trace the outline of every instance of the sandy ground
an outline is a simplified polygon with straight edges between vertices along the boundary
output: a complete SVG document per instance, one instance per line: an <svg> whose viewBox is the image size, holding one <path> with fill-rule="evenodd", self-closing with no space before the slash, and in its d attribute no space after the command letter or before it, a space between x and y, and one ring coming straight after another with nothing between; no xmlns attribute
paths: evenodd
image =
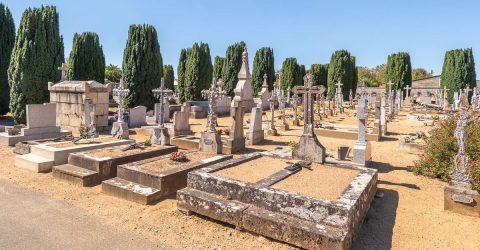
<svg viewBox="0 0 480 250"><path fill-rule="evenodd" d="M373 168L379 169L379 191L385 195L374 200L358 236L354 241L353 249L480 249L480 218L468 217L449 212L443 210L443 187L447 184L438 180L414 175L408 168L418 156L418 152L402 151L398 149L398 137L412 133L418 130L430 130L417 120L406 120L406 114L402 113L398 120L388 124L389 135L382 142L372 142ZM185 216L177 211L174 196L169 197L151 206L145 206L101 194L100 186L89 188L82 188L54 179L51 174L38 174L13 167L13 154L11 148L0 146L0 157L3 161L0 168L0 178L5 182L28 189L33 193L40 193L67 203L76 209L80 209L93 218L100 218L102 222L119 229L140 234L168 248L177 249L291 249L291 246L270 240L260 236L238 231L226 225L198 216ZM279 145L284 145L289 141L297 141L303 127L294 127L289 131L279 131L281 136L267 136L264 144L248 149L252 151L263 149L271 149ZM338 146L353 146L354 141L319 137L320 142L330 151L334 151ZM199 131L205 129L205 119L191 121L194 130ZM218 119L221 126L228 127L231 118L226 117ZM269 122L264 122L265 129Z"/></svg>

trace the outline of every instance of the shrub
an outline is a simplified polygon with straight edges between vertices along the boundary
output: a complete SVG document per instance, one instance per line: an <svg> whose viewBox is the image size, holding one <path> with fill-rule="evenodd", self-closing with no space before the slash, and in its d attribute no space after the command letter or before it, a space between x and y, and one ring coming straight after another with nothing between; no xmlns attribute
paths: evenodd
<svg viewBox="0 0 480 250"><path fill-rule="evenodd" d="M146 139L144 142L144 146L152 146L152 144L150 140L151 139Z"/></svg>
<svg viewBox="0 0 480 250"><path fill-rule="evenodd" d="M437 127L430 131L431 137L425 139L426 144L425 151L418 161L415 162L413 169L414 173L426 176L440 179L447 182L450 178L449 174L455 170L453 159L458 151L458 146L454 134L456 126L456 119L452 118L445 119L446 120L439 122ZM476 121L470 123L467 128L467 133L466 152L469 157L471 163L470 172L472 187L477 190L480 190L480 122Z"/></svg>

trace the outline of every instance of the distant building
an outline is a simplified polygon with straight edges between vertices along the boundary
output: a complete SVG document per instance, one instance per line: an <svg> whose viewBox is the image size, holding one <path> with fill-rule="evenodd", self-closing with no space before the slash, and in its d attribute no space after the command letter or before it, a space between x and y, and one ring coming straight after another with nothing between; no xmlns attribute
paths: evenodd
<svg viewBox="0 0 480 250"><path fill-rule="evenodd" d="M441 88L440 85L440 75L436 75L438 76L435 76L419 79L412 81L412 88L410 94L410 95L415 96L430 96L438 93L436 92Z"/></svg>

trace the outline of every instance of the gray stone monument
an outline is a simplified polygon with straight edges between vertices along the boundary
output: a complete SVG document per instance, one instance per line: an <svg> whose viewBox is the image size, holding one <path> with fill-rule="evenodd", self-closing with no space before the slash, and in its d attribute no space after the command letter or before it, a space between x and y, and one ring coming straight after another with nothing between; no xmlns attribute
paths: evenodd
<svg viewBox="0 0 480 250"><path fill-rule="evenodd" d="M254 98L254 102L255 101L257 105L256 107L252 109L250 120L249 128L247 133L246 134L247 144L250 145L255 145L259 143L264 140L264 131L262 128L262 102L260 98Z"/></svg>
<svg viewBox="0 0 480 250"><path fill-rule="evenodd" d="M358 139L354 146L353 153L353 163L368 167L371 160L371 146L370 142L366 138L366 106L365 99L361 98L359 101L357 109L357 117L359 122L358 135Z"/></svg>
<svg viewBox="0 0 480 250"><path fill-rule="evenodd" d="M226 149L230 151L226 153L233 154L245 150L245 139L243 130L244 112L244 108L241 94L239 89L235 89L235 97L233 98L231 108L232 124L230 132L229 137L226 141Z"/></svg>
<svg viewBox="0 0 480 250"><path fill-rule="evenodd" d="M325 163L325 148L318 140L315 134L313 124L314 119L313 104L313 94L323 94L326 90L323 85L317 86L313 86L313 75L309 73L304 77L304 86L295 86L292 91L297 94L303 94L304 98L304 130L303 134L300 138L299 142L293 149L292 153L293 157L309 161L312 161L320 163Z"/></svg>
<svg viewBox="0 0 480 250"><path fill-rule="evenodd" d="M117 121L113 123L111 133L112 136L119 139L128 139L129 135L128 124L124 121L123 117L124 113L123 104L124 98L128 95L129 91L129 90L124 88L123 86L119 86L118 88L113 89L112 94L113 96L118 97L118 111L117 115L118 115Z"/></svg>
<svg viewBox="0 0 480 250"><path fill-rule="evenodd" d="M386 96L384 95L381 96L380 113L380 126L381 136L385 136L387 131L387 123L386 104Z"/></svg>
<svg viewBox="0 0 480 250"><path fill-rule="evenodd" d="M164 110L163 106L164 102L161 100L164 100L164 94L167 93L172 93L172 90L165 89L164 86L164 78L162 78L160 88L154 89L152 90L153 94L156 98L160 100L160 114L158 126L153 128L151 139L151 142L154 144L166 145L170 145L170 137L168 129L164 125Z"/></svg>
<svg viewBox="0 0 480 250"><path fill-rule="evenodd" d="M342 88L343 84L339 81L336 85L336 90L335 107L335 111L338 113L342 113L343 111L343 97Z"/></svg>
<svg viewBox="0 0 480 250"><path fill-rule="evenodd" d="M199 151L212 151L218 154L222 154L222 143L220 135L216 132L217 119L216 106L217 100L223 98L226 94L219 85L222 85L222 81L220 78L218 81L214 79L211 86L208 90L202 90L202 96L208 100L209 108L207 119L207 131L201 133L201 139L199 145Z"/></svg>
<svg viewBox="0 0 480 250"><path fill-rule="evenodd" d="M263 78L263 82L261 92L260 90L259 96L262 102L262 110L266 110L269 109L269 104L268 99L269 99L271 94L270 93L268 86L268 78L267 74L264 74Z"/></svg>
<svg viewBox="0 0 480 250"><path fill-rule="evenodd" d="M173 115L173 136L186 135L194 134L193 133L190 128L189 119L190 111L190 107L186 101L181 107L181 111L175 111Z"/></svg>
<svg viewBox="0 0 480 250"><path fill-rule="evenodd" d="M298 118L298 99L299 99L297 94L295 92L292 97L292 106L294 113L294 115L292 123L293 126L299 126L300 124L300 122ZM318 106L317 109L320 110L320 107L317 105ZM319 115L320 117L320 114Z"/></svg>
<svg viewBox="0 0 480 250"><path fill-rule="evenodd" d="M267 100L269 101L271 114L270 125L267 131L267 134L270 135L275 136L278 134L275 125L275 114L274 116L275 108L275 103L277 100L276 92L276 87L274 87L273 91L272 91L269 99Z"/></svg>
<svg viewBox="0 0 480 250"><path fill-rule="evenodd" d="M282 89L280 90L279 99L279 108L281 112L281 118L282 123L280 127L283 131L285 131L289 130L289 127L286 120L286 105L287 99L285 96L284 90Z"/></svg>

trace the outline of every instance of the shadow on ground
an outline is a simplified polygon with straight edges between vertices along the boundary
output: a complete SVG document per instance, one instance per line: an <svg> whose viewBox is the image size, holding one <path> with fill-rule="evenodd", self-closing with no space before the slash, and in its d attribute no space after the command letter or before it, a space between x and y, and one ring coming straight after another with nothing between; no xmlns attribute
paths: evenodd
<svg viewBox="0 0 480 250"><path fill-rule="evenodd" d="M410 169L406 167L402 167L392 166L391 164L382 162L372 161L370 165L371 168L377 169L379 173L388 173L392 171L409 171L410 173Z"/></svg>
<svg viewBox="0 0 480 250"><path fill-rule="evenodd" d="M380 250L392 248L392 240L393 228L395 224L396 214L399 198L398 192L393 190L379 188L377 193L382 193L385 195L381 198L376 197L373 201L362 226L359 233L354 240L351 249L373 249Z"/></svg>

